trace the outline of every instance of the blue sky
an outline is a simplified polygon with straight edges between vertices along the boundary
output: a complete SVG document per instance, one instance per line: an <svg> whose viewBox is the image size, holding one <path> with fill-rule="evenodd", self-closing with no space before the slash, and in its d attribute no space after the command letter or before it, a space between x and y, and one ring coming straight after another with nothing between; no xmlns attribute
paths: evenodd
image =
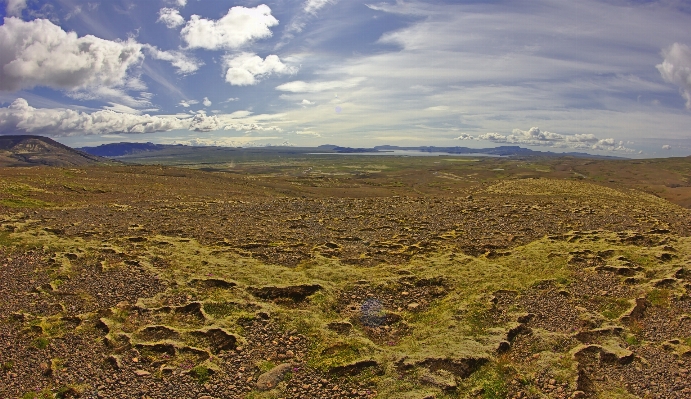
<svg viewBox="0 0 691 399"><path fill-rule="evenodd" d="M586 152L635 157L691 155L691 1L595 0L564 1L326 0L224 1L219 0L75 1L4 0L0 12L0 134L42 134L73 146L125 141L240 146L273 144L371 146L387 144L486 147L513 144L542 150Z"/></svg>

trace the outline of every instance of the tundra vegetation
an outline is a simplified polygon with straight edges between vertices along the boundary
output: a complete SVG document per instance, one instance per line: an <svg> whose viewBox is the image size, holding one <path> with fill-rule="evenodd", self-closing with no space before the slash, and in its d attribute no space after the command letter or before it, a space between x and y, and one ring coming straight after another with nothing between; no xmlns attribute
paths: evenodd
<svg viewBox="0 0 691 399"><path fill-rule="evenodd" d="M0 396L11 398L140 398L686 398L691 397L691 263L689 161L685 159L635 161L540 158L301 156L252 156L210 165L176 160L177 166L110 164L69 168L60 167L0 168Z"/></svg>

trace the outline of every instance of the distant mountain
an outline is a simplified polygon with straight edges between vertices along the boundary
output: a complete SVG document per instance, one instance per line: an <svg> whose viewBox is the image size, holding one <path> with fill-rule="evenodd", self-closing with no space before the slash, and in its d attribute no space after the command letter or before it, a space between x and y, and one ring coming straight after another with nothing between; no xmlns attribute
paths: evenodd
<svg viewBox="0 0 691 399"><path fill-rule="evenodd" d="M589 158L619 159L619 157L595 155L586 153L575 152L561 153L557 153L549 151L537 151L517 146L502 146L491 148L484 148L480 149L464 147L439 147L431 146L403 147L386 145L376 146L371 150L380 151L393 151L395 150L429 152L455 154L480 154L502 156L541 156L556 157L567 156Z"/></svg>
<svg viewBox="0 0 691 399"><path fill-rule="evenodd" d="M308 154L316 152L323 153L357 154L368 153L383 153L395 151L410 151L453 154L467 154L488 155L512 157L558 157L567 156L583 158L606 159L621 159L613 156L605 156L574 152L564 153L558 153L546 151L537 151L517 146L502 146L491 148L445 147L426 146L408 147L386 145L376 146L372 148L353 148L327 144L316 147L271 146L246 148L232 147L168 145L149 143L133 143L123 142L102 145L95 147L83 147L78 149L84 152L101 157L117 158L121 157L121 161L134 161L144 158L150 161L160 158L172 159L189 157L193 152L195 157L199 157L205 154L216 158L226 156L237 156L241 154Z"/></svg>
<svg viewBox="0 0 691 399"><path fill-rule="evenodd" d="M40 165L65 167L76 166L83 166L92 164L107 163L112 163L112 161L80 151L74 149L57 142L49 138L41 136L23 135L9 135L5 136L0 136L0 166L31 166Z"/></svg>
<svg viewBox="0 0 691 399"><path fill-rule="evenodd" d="M169 145L155 144L150 142L144 143L135 143L122 142L118 143L105 144L95 147L83 147L78 149L89 154L104 157L117 157L136 154L136 153L159 151L173 146Z"/></svg>

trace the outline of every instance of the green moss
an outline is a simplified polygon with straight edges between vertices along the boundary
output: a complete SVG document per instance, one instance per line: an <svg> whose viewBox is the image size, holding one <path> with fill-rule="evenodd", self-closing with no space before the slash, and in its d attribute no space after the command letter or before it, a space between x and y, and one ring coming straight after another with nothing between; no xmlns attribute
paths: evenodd
<svg viewBox="0 0 691 399"><path fill-rule="evenodd" d="M642 342L633 334L627 334L624 338L625 341L628 345L633 346L639 346Z"/></svg>
<svg viewBox="0 0 691 399"><path fill-rule="evenodd" d="M262 373L266 372L274 368L276 365L275 363L267 360L265 360L258 363L257 366Z"/></svg>
<svg viewBox="0 0 691 399"><path fill-rule="evenodd" d="M205 313L215 318L222 319L228 317L232 315L237 316L253 316L241 307L236 303L232 302L211 302L209 303L205 303L203 306Z"/></svg>
<svg viewBox="0 0 691 399"><path fill-rule="evenodd" d="M624 298L596 297L591 299L596 302L599 308L599 312L607 319L612 320L619 318L625 311L631 307L630 301Z"/></svg>
<svg viewBox="0 0 691 399"><path fill-rule="evenodd" d="M84 391L84 387L76 385L68 384L70 385L64 385L60 387L56 390L55 397L56 399L60 399L73 398L80 397Z"/></svg>
<svg viewBox="0 0 691 399"><path fill-rule="evenodd" d="M639 399L639 397L628 392L625 388L618 387L611 389L606 389L599 392L597 396L598 399Z"/></svg>
<svg viewBox="0 0 691 399"><path fill-rule="evenodd" d="M6 361L1 365L1 369L4 371L8 371L12 370L14 366L14 362L12 361Z"/></svg>
<svg viewBox="0 0 691 399"><path fill-rule="evenodd" d="M500 358L496 361L493 361L483 366L466 380L461 382L460 388L464 391L468 392L472 391L481 392L481 398L486 399L502 399L507 397L508 391L507 383L516 377L516 371L504 358Z"/></svg>
<svg viewBox="0 0 691 399"><path fill-rule="evenodd" d="M9 247L14 246L17 242L17 240L12 238L9 232L5 231L0 231L0 246L5 247Z"/></svg>
<svg viewBox="0 0 691 399"><path fill-rule="evenodd" d="M661 307L669 307L670 303L670 291L667 289L659 289L655 288L650 291L647 296L648 300L652 306Z"/></svg>
<svg viewBox="0 0 691 399"><path fill-rule="evenodd" d="M207 366L199 365L194 367L190 370L190 374L196 379L199 384L203 384L207 382L211 377L212 372Z"/></svg>
<svg viewBox="0 0 691 399"><path fill-rule="evenodd" d="M0 205L12 208L43 208L53 206L53 204L45 201L29 198L10 198L8 199L0 199Z"/></svg>
<svg viewBox="0 0 691 399"><path fill-rule="evenodd" d="M38 337L32 341L32 346L38 349L42 350L47 348L50 343L49 339L45 337Z"/></svg>
<svg viewBox="0 0 691 399"><path fill-rule="evenodd" d="M34 392L28 392L24 393L21 397L21 399L54 399L55 397L53 393L50 389L46 388L42 389L42 390Z"/></svg>

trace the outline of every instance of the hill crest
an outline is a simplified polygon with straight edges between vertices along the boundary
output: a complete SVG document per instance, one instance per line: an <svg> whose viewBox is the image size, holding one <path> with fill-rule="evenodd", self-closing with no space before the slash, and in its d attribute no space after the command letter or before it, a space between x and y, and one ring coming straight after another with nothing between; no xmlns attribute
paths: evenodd
<svg viewBox="0 0 691 399"><path fill-rule="evenodd" d="M71 148L47 137L30 135L8 135L6 136L0 136L0 166L34 166L38 165L53 166L83 166L91 164L108 163L112 161Z"/></svg>

